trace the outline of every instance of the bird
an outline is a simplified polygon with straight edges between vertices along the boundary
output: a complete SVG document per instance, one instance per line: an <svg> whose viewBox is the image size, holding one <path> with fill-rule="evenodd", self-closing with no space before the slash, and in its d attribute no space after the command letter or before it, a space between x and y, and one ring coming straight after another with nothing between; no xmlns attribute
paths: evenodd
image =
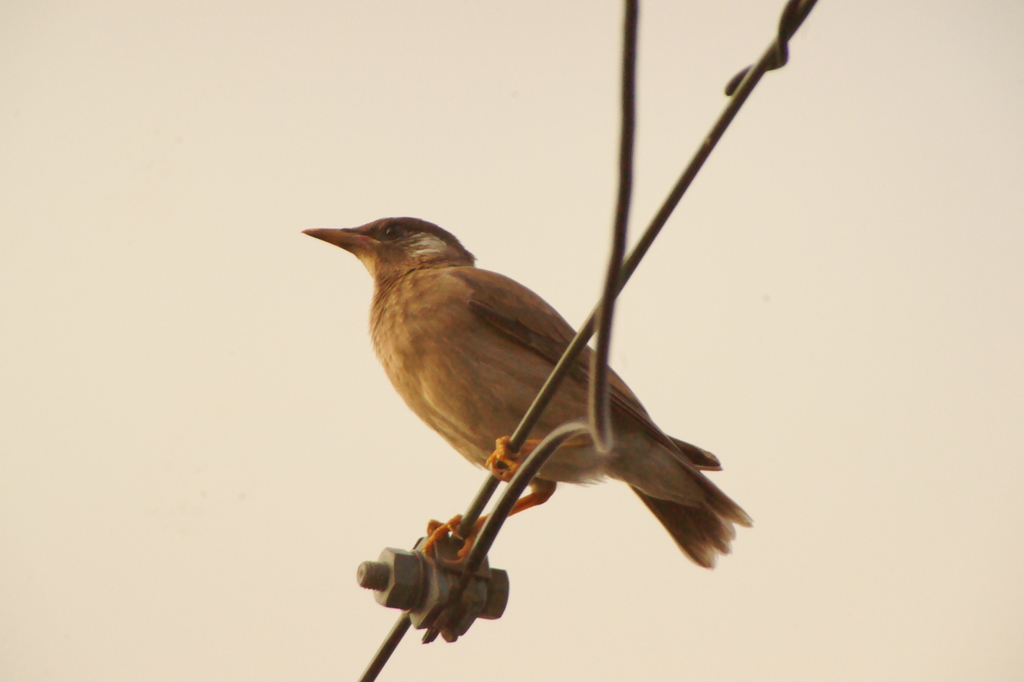
<svg viewBox="0 0 1024 682"><path fill-rule="evenodd" d="M489 468L496 474L508 464L506 456L496 457L576 332L571 325L539 295L508 277L475 266L476 259L452 233L428 221L409 217L382 218L355 228L313 228L303 232L356 255L374 280L369 326L373 348L394 388L413 412L471 463ZM515 511L547 501L559 483L587 484L610 478L627 484L661 523L687 557L700 566L712 569L719 554L729 554L736 526L752 526L751 518L702 472L721 470L719 458L705 450L665 434L653 421L633 392L614 371L609 370L613 442L610 452L601 453L589 437L578 437L560 447L533 479L531 493L518 501ZM585 347L526 441L533 445L560 424L587 418L590 347Z"/></svg>

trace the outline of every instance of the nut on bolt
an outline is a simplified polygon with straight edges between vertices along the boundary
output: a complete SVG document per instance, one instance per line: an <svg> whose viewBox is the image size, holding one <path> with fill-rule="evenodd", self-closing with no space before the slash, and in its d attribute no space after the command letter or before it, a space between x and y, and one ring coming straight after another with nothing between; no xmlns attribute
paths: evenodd
<svg viewBox="0 0 1024 682"><path fill-rule="evenodd" d="M510 583L508 574L505 570L491 568L490 573L490 578L488 582L486 603L478 618L492 620L500 618L503 614L508 602L510 589Z"/></svg>
<svg viewBox="0 0 1024 682"><path fill-rule="evenodd" d="M360 586L374 590L376 601L386 607L407 610L415 607L421 600L423 591L424 573L423 561L418 553L400 549L386 548L377 561L367 561L360 565L357 571L357 580Z"/></svg>
<svg viewBox="0 0 1024 682"><path fill-rule="evenodd" d="M496 619L502 616L509 598L509 579L506 571L490 568L486 556L472 576L463 576L461 568L425 556L420 550L426 538L421 538L413 551L386 547L377 561L365 561L357 569L357 580L360 586L374 591L376 601L384 606L407 611L412 625L418 629L432 628L442 618L437 630L430 630L424 641L432 641L438 634L451 643L466 633L476 619ZM440 549L453 557L457 556L460 543L445 537L440 543ZM462 579L468 580L456 602L449 600ZM450 547L441 543L450 542Z"/></svg>

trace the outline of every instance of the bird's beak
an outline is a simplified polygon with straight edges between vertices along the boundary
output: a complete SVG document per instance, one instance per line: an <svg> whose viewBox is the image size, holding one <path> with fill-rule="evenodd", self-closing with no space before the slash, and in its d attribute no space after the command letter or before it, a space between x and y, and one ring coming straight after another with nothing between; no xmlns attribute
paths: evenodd
<svg viewBox="0 0 1024 682"><path fill-rule="evenodd" d="M342 248L350 252L355 253L368 245L371 239L368 237L355 231L355 229L333 229L316 228L304 230L303 233Z"/></svg>

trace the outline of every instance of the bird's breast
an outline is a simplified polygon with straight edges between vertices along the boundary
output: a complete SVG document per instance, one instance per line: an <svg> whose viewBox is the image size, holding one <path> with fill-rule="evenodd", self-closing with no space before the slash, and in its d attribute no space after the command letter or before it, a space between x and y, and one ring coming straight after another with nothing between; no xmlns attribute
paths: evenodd
<svg viewBox="0 0 1024 682"><path fill-rule="evenodd" d="M506 336L475 314L468 304L472 293L462 279L439 270L409 275L376 291L371 318L371 333L375 350L390 380L410 408L466 458L480 465L494 449L495 438L511 435L553 367L550 361ZM586 387L568 380L559 391L531 436L542 437L555 425L586 416ZM558 480L588 480L598 472L591 447L574 454L583 458L577 463L568 461L574 453L568 452L554 459L548 469L564 460L566 472L551 477Z"/></svg>
<svg viewBox="0 0 1024 682"><path fill-rule="evenodd" d="M444 277L442 272L425 271L411 273L377 292L371 314L371 335L375 351L391 383L413 412L463 454L473 460L479 459L482 440L471 426L480 416L475 404L481 371L475 343L466 336L473 333L464 302L464 289L457 280Z"/></svg>

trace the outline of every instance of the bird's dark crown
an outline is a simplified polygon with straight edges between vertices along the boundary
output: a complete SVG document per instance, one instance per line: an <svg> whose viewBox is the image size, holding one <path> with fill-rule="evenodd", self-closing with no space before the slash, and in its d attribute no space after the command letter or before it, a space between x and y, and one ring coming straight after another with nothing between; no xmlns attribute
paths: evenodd
<svg viewBox="0 0 1024 682"><path fill-rule="evenodd" d="M472 265L476 258L465 249L455 236L438 226L425 220L407 217L380 219L352 230L356 234L361 234L373 240L372 250L380 265L386 264L412 266L447 265Z"/></svg>

